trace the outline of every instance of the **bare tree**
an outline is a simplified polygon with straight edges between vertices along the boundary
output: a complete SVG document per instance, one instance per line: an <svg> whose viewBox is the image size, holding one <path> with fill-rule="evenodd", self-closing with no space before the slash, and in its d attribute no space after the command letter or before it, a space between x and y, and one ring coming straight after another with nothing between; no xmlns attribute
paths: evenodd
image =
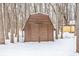
<svg viewBox="0 0 79 59"><path fill-rule="evenodd" d="M77 37L76 42L76 51L79 52L79 4L77 2L76 7L77 10L76 13L77 17L76 15L77 18L76 19L76 33Z"/></svg>
<svg viewBox="0 0 79 59"><path fill-rule="evenodd" d="M3 21L4 23L3 11L3 4L0 3L0 43L3 44L5 43L4 32L4 24Z"/></svg>
<svg viewBox="0 0 79 59"><path fill-rule="evenodd" d="M14 4L10 4L10 6L9 13L12 14L8 16L10 16L11 23L10 21L11 29L11 43L14 43L14 34L15 30L14 25Z"/></svg>
<svg viewBox="0 0 79 59"><path fill-rule="evenodd" d="M4 30L5 28L5 33L6 39L9 39L8 33L9 31L8 25L9 26L11 25L7 23L9 23L8 14L8 8L7 4L4 3L3 5L4 7L4 18L5 22L4 20L5 25L4 28L5 26Z"/></svg>

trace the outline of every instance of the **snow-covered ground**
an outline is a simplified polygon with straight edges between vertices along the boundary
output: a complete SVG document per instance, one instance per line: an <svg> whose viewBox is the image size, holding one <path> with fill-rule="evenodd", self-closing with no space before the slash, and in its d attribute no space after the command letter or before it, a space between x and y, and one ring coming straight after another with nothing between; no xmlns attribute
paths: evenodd
<svg viewBox="0 0 79 59"><path fill-rule="evenodd" d="M13 43L9 43L9 40L7 43L7 40L5 45L0 45L0 56L27 56L25 55L34 56L79 56L78 52L77 54L76 51L76 38L73 33L64 33L64 39L58 39L53 42L48 41L50 42L39 42L41 43L37 42L28 42L24 43L22 42L16 43L18 42Z"/></svg>

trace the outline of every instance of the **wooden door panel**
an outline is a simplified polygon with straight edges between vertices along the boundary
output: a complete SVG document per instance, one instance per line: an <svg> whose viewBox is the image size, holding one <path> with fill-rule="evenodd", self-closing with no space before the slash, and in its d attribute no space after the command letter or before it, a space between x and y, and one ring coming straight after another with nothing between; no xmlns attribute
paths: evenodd
<svg viewBox="0 0 79 59"><path fill-rule="evenodd" d="M54 37L53 36L53 30L51 24L49 24L48 27L48 40L51 41L52 41Z"/></svg>
<svg viewBox="0 0 79 59"><path fill-rule="evenodd" d="M40 41L47 41L48 40L47 37L47 24L40 24Z"/></svg>
<svg viewBox="0 0 79 59"><path fill-rule="evenodd" d="M31 28L30 30L30 24L27 24L26 30L25 33L26 34L25 37L25 42L29 42L30 41L30 37L31 31L30 32Z"/></svg>
<svg viewBox="0 0 79 59"><path fill-rule="evenodd" d="M31 25L31 41L39 41L39 24L33 23Z"/></svg>

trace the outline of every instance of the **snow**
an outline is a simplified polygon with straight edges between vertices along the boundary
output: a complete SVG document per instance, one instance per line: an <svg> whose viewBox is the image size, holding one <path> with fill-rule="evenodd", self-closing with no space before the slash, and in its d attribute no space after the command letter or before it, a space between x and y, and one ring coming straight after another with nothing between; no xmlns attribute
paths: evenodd
<svg viewBox="0 0 79 59"><path fill-rule="evenodd" d="M50 41L46 42L39 42L41 43L37 42L28 42L24 43L21 39L22 39L21 34L20 32L20 40L21 40L18 44L16 41L16 37L15 39L15 43L10 43L10 40L6 40L6 44L4 45L5 44L0 45L0 56L27 56L25 55L30 56L79 56L78 52L77 54L76 51L76 36L75 38L74 33L70 33L66 32L65 34L64 32L64 39L55 39L55 41L54 42Z"/></svg>
<svg viewBox="0 0 79 59"><path fill-rule="evenodd" d="M74 26L75 22L73 19L71 22L70 20L70 24L73 24Z"/></svg>

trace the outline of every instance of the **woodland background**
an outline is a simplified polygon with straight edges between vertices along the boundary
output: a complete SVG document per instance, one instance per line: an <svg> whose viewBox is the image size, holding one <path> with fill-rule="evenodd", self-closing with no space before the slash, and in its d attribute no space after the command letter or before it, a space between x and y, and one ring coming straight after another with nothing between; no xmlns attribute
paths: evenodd
<svg viewBox="0 0 79 59"><path fill-rule="evenodd" d="M78 38L79 33L78 35L79 29L79 25L78 27L79 23L79 15L78 17L79 13L79 4L73 3L0 3L0 40L4 40L9 39L9 31L11 34L11 43L15 42L14 41L14 36L17 37L17 42L19 42L19 31L22 31L22 37L23 35L23 30L25 23L28 19L28 18L31 14L40 13L41 13L49 15L50 18L52 22L53 23L56 30L55 29L56 33L56 39L58 39L58 35L60 30L61 32L61 38L63 38L63 29L62 29L64 25L74 25L72 24L76 25L75 28L76 26L75 30L76 28L75 34L76 32L75 36L76 34Z"/></svg>

